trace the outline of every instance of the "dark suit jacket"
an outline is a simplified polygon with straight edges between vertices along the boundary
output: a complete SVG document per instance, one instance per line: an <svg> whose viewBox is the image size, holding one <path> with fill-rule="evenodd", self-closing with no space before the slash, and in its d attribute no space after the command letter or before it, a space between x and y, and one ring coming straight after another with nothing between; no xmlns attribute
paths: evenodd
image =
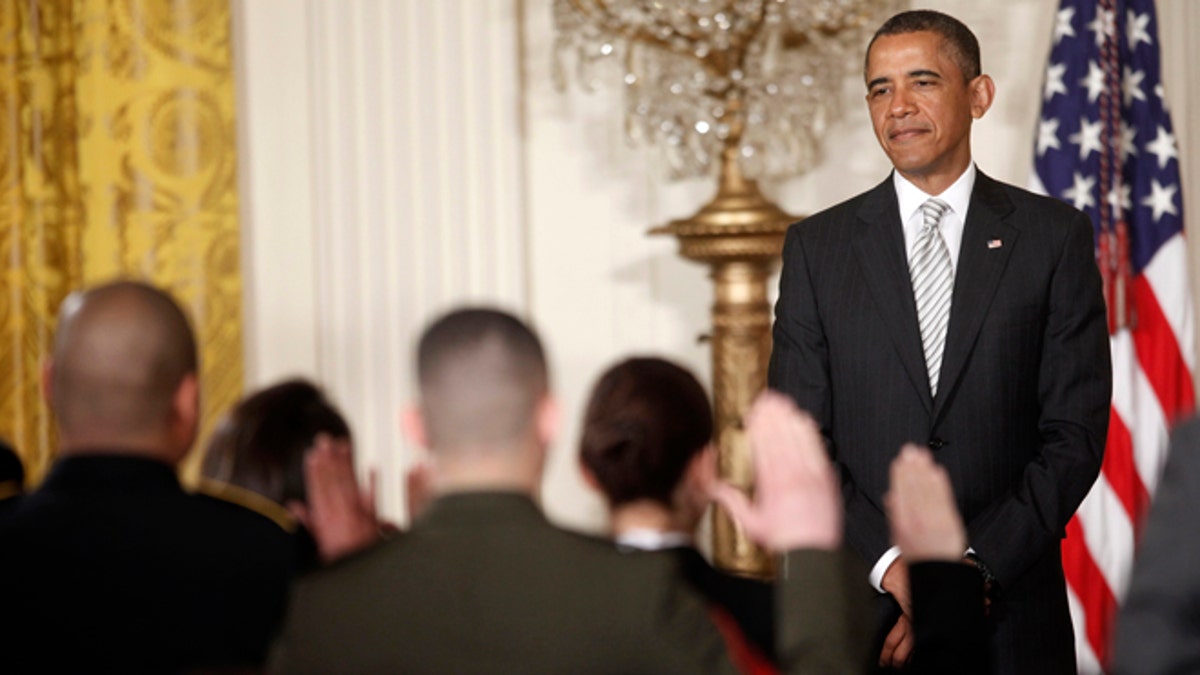
<svg viewBox="0 0 1200 675"><path fill-rule="evenodd" d="M1170 454L1142 533L1127 597L1118 617L1112 673L1119 675L1147 675L1200 672L1200 567L1197 563L1197 548L1200 544L1200 418L1179 427L1173 435Z"/></svg>
<svg viewBox="0 0 1200 675"><path fill-rule="evenodd" d="M273 522L251 511L204 496L185 494L171 467L153 460L114 456L77 456L58 461L39 489L27 496L0 521L0 641L4 641L5 672L9 672L9 659L18 659L11 672L174 672L193 667L261 664L284 609L289 578L291 539Z"/></svg>
<svg viewBox="0 0 1200 675"><path fill-rule="evenodd" d="M624 555L607 542L563 531L549 524L530 498L513 493L465 493L439 498L408 533L307 577L298 584L272 670L285 673L732 673L722 640L699 599L681 579L672 555ZM860 672L867 654L863 607L854 594L858 566L835 554L805 552L788 559L803 582L788 587L790 606L809 619L793 621L785 652L792 663L811 672Z"/></svg>
<svg viewBox="0 0 1200 675"><path fill-rule="evenodd" d="M1074 672L1073 642L1058 548L1064 527L1099 473L1107 427L1111 381L1109 347L1100 277L1094 261L1093 230L1086 215L1063 203L996 182L979 172L974 186L957 265L951 312L937 398L931 396L912 292L896 195L890 178L872 190L790 227L786 239L769 377L769 386L787 393L816 417L844 480L847 543L871 566L891 545L882 500L888 484L890 463L905 441L929 445L949 472L971 545L997 577L1000 594L993 608L993 652L999 673Z"/></svg>

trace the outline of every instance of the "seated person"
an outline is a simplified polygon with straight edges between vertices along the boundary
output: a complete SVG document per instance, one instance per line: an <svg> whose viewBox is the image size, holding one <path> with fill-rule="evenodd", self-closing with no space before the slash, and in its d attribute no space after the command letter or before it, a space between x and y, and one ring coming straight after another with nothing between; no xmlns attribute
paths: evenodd
<svg viewBox="0 0 1200 675"><path fill-rule="evenodd" d="M693 546L693 536L710 502L710 489L716 477L712 412L706 392L694 376L685 369L659 358L630 358L606 370L593 388L584 418L580 459L586 479L607 499L614 540L624 549L669 550L678 560L685 579L711 603L732 618L755 652L769 659L774 655L772 589L769 583L725 574L711 567Z"/></svg>
<svg viewBox="0 0 1200 675"><path fill-rule="evenodd" d="M238 503L268 516L296 538L301 571L311 568L318 562L316 545L303 521L307 521L308 501L304 476L306 452L313 447L319 434L325 434L334 442L350 443L351 433L346 421L318 387L306 380L294 379L264 388L241 400L224 418L210 439L202 466L201 492Z"/></svg>

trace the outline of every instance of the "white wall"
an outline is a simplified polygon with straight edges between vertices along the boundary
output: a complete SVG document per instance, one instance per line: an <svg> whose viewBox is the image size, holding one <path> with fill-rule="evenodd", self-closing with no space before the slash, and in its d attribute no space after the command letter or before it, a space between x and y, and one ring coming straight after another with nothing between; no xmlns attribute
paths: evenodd
<svg viewBox="0 0 1200 675"><path fill-rule="evenodd" d="M382 470L384 510L397 518L402 513L401 473L412 452L397 432L396 411L410 393L410 344L428 318L458 302L489 300L528 314L547 341L565 414L564 431L546 480L545 503L555 520L592 530L603 525L600 504L579 481L574 459L579 414L592 381L611 361L633 352L665 354L709 377L708 349L695 338L707 330L711 288L704 269L677 258L673 241L644 235L649 227L691 213L713 190L707 181L667 183L652 151L629 147L622 136L619 101L613 93L557 92L549 79L553 32L549 0L363 0L352 3L235 0L241 127L240 152L247 297L247 385L253 387L296 372L319 379L347 412L356 431L362 463ZM997 81L997 103L975 129L974 152L981 169L997 178L1024 185L1028 179L1039 94L1056 0L940 0L923 3L965 19L981 38L985 68ZM810 213L876 184L890 169L870 130L859 81L850 77L845 88L847 115L827 136L825 164L807 176L767 187L794 213ZM1200 57L1186 39L1200 27L1200 4L1190 0L1159 0L1168 82L1187 172L1200 151L1200 138L1188 133L1188 114L1200 114L1200 87L1186 84L1183 65ZM1191 214L1200 208L1197 180L1190 180Z"/></svg>

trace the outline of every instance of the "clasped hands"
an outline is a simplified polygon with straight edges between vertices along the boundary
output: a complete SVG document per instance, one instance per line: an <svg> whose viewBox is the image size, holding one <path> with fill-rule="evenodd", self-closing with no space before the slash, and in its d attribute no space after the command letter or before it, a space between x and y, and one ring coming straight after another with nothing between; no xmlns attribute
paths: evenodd
<svg viewBox="0 0 1200 675"><path fill-rule="evenodd" d="M951 485L945 470L935 462L927 449L910 444L903 447L890 468L890 489L884 500L894 544L901 550L901 556L892 563L884 574L881 585L900 605L902 613L885 639L879 658L879 665L900 668L911 658L913 646L912 605L907 567L910 562L961 560L966 547L965 529L955 506Z"/></svg>
<svg viewBox="0 0 1200 675"><path fill-rule="evenodd" d="M777 553L798 548L836 549L841 545L843 512L840 485L815 422L787 397L769 390L760 395L745 416L747 434L751 445L756 478L753 503L741 490L722 482L714 487L713 494L752 540ZM949 476L926 449L906 444L891 466L890 489L884 500L894 542L902 553L884 575L882 586L896 598L904 612L885 641L879 664L902 667L911 656L913 643L907 566L909 562L961 560L966 547L965 529L956 508Z"/></svg>

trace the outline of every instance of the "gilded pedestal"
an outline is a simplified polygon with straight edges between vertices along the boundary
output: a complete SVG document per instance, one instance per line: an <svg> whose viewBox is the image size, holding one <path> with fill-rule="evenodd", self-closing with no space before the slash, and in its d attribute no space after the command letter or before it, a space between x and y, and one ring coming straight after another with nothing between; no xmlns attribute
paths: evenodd
<svg viewBox="0 0 1200 675"><path fill-rule="evenodd" d="M771 310L767 294L768 279L779 261L785 228L796 219L763 197L754 181L744 179L731 148L723 157L721 181L717 196L691 217L651 230L653 234L672 234L679 239L681 256L710 266L715 298L712 313L713 390L719 473L723 479L751 494L754 480L750 451L741 417L757 394L766 386L767 367L771 349ZM772 558L751 543L722 509L713 509L713 560L721 568L744 576L769 577L772 573Z"/></svg>

